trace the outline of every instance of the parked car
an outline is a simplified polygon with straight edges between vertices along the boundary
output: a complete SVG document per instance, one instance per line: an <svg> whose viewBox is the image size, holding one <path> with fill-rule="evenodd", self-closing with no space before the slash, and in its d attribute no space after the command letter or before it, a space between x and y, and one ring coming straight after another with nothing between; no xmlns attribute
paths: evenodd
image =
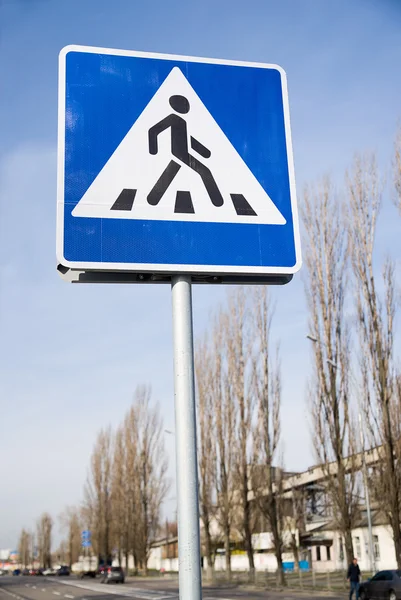
<svg viewBox="0 0 401 600"><path fill-rule="evenodd" d="M109 567L102 572L102 576L101 583L125 583L125 575L122 567Z"/></svg>
<svg viewBox="0 0 401 600"><path fill-rule="evenodd" d="M97 570L97 574L101 575L112 565L99 565Z"/></svg>
<svg viewBox="0 0 401 600"><path fill-rule="evenodd" d="M70 574L70 570L68 566L61 566L56 572L56 576L69 576Z"/></svg>
<svg viewBox="0 0 401 600"><path fill-rule="evenodd" d="M52 576L56 575L56 570L52 568L48 568L44 570L43 573L44 576Z"/></svg>
<svg viewBox="0 0 401 600"><path fill-rule="evenodd" d="M13 576L17 576L21 575L21 570L19 569L14 569L13 572Z"/></svg>
<svg viewBox="0 0 401 600"><path fill-rule="evenodd" d="M21 573L23 576L27 576L30 575L30 570L26 568L24 568Z"/></svg>
<svg viewBox="0 0 401 600"><path fill-rule="evenodd" d="M360 600L401 600L401 570L385 570L377 573L370 579L361 583L359 593Z"/></svg>

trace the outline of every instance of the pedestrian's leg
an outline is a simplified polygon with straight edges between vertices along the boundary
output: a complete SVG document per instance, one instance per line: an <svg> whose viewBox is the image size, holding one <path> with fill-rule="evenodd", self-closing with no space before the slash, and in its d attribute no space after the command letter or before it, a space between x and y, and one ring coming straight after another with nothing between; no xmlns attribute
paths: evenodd
<svg viewBox="0 0 401 600"><path fill-rule="evenodd" d="M356 600L359 600L359 594L360 584L358 583L356 583Z"/></svg>
<svg viewBox="0 0 401 600"><path fill-rule="evenodd" d="M179 164L174 161L170 161L170 162L160 177L157 181L147 197L148 203L154 206L158 204L160 200L177 174L181 167Z"/></svg>
<svg viewBox="0 0 401 600"><path fill-rule="evenodd" d="M222 206L224 202L224 200L218 187L210 170L202 163L192 156L188 154L188 166L194 170L200 175L213 205L217 207Z"/></svg>
<svg viewBox="0 0 401 600"><path fill-rule="evenodd" d="M352 600L354 590L354 586L353 582L350 582L350 587L349 600Z"/></svg>

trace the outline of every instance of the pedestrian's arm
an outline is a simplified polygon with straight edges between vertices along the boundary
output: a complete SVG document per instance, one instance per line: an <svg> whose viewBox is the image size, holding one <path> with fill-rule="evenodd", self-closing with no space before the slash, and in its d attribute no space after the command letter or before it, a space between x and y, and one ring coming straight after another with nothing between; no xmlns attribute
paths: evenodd
<svg viewBox="0 0 401 600"><path fill-rule="evenodd" d="M192 135L190 139L191 141L191 145L192 149L205 158L209 158L211 155L211 151L202 144L195 138Z"/></svg>
<svg viewBox="0 0 401 600"><path fill-rule="evenodd" d="M158 153L158 145L157 138L160 133L166 129L171 126L171 115L170 115L149 129L148 137L149 141L149 150L150 154L155 155Z"/></svg>

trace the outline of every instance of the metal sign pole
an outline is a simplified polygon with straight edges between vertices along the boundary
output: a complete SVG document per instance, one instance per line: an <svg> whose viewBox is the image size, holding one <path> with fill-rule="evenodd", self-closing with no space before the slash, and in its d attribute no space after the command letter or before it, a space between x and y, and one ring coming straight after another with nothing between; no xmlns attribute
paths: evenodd
<svg viewBox="0 0 401 600"><path fill-rule="evenodd" d="M174 341L174 367L176 443L177 489L178 521L179 583L179 600L201 600L202 596L198 493L196 432L196 421L192 309L191 277L186 275L172 276L173 337Z"/></svg>

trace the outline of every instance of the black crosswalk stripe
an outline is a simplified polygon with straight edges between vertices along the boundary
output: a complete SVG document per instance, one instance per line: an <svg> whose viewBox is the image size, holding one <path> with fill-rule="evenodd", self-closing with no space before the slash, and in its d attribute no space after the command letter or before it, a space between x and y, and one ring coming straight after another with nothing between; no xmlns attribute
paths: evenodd
<svg viewBox="0 0 401 600"><path fill-rule="evenodd" d="M174 211L175 213L194 214L195 212L194 207L192 201L190 192L186 191L177 191L175 207Z"/></svg>
<svg viewBox="0 0 401 600"><path fill-rule="evenodd" d="M242 194L230 194L232 200L236 211L237 215L242 216L257 216L257 214Z"/></svg>
<svg viewBox="0 0 401 600"><path fill-rule="evenodd" d="M119 196L113 205L112 204L111 210L115 210L130 211L132 208L135 198L137 190L135 189L123 189Z"/></svg>
<svg viewBox="0 0 401 600"><path fill-rule="evenodd" d="M174 213L179 214L195 214L195 209L192 200L190 191L177 191L175 204ZM110 210L128 211L132 210L137 190L135 189L123 189L117 199L111 207ZM230 194L235 210L238 216L257 216L257 214L246 199L243 194ZM157 204L154 202L149 202L152 204Z"/></svg>

